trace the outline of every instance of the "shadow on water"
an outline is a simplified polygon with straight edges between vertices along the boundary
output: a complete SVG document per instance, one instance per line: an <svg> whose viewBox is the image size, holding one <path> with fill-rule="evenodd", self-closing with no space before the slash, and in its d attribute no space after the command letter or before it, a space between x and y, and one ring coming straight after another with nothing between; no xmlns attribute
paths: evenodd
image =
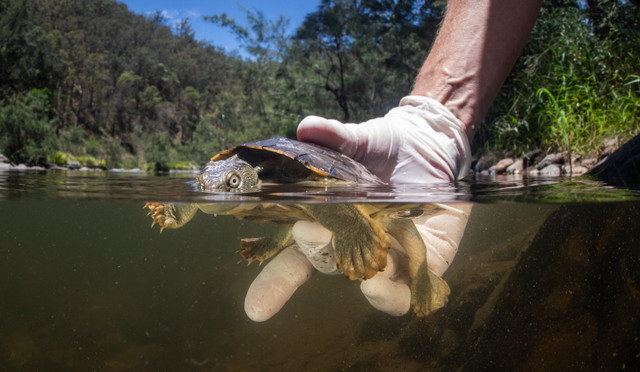
<svg viewBox="0 0 640 372"><path fill-rule="evenodd" d="M245 200L195 192L187 182L191 176L154 177L126 174L0 172L0 267L1 273L0 370L97 370L120 371L183 370L353 370L556 370L562 368L591 370L631 368L639 363L640 263L638 215L640 210L637 194L584 181L558 183L547 180L473 181L455 189L384 190L380 189L270 189ZM448 305L426 318L389 316L372 308L359 291L358 284L339 276L314 275L276 316L262 324L248 320L242 307L246 290L262 267L242 263L237 252L240 237L261 236L273 228L273 224L254 224L226 216L218 217L202 214L180 229L161 233L149 227L151 221L142 207L146 200L237 202L264 200L283 202L445 202L472 201L476 202L457 256L444 277L452 289Z"/></svg>

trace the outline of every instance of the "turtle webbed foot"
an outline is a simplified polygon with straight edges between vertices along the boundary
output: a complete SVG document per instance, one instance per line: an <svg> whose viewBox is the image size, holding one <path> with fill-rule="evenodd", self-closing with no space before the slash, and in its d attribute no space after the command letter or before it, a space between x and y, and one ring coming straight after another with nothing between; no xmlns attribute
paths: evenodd
<svg viewBox="0 0 640 372"><path fill-rule="evenodd" d="M351 231L347 232L335 234L333 242L336 262L338 266L348 278L352 280L363 278L367 280L386 268L387 261L387 255L391 243L385 233L353 234Z"/></svg>
<svg viewBox="0 0 640 372"><path fill-rule="evenodd" d="M375 223L370 217L367 209L357 204L350 205L342 204L310 204L301 206L311 217L333 233L334 258L339 269L351 280L364 278L369 279L386 267L388 251L391 245L389 238L384 230Z"/></svg>
<svg viewBox="0 0 640 372"><path fill-rule="evenodd" d="M412 279L411 290L411 298L413 311L418 316L426 316L442 307L446 305L450 291L448 284L440 277L429 271L425 262L420 265L416 274Z"/></svg>

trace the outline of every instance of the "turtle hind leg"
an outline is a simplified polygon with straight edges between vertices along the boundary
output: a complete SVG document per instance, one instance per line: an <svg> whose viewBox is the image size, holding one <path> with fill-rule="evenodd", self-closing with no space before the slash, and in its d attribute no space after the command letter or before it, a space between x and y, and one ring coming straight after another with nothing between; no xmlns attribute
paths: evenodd
<svg viewBox="0 0 640 372"><path fill-rule="evenodd" d="M294 240L291 231L291 226L287 225L288 226L280 226L276 232L271 236L256 238L242 238L240 244L240 253L242 257L250 263L256 261L262 262L270 258L278 253L288 246L294 243Z"/></svg>
<svg viewBox="0 0 640 372"><path fill-rule="evenodd" d="M419 316L425 316L444 306L447 302L450 291L448 284L441 278L433 273L428 269L427 258L427 248L422 237L411 220L401 218L397 219L385 217L381 217L379 222L385 224L390 235L394 237L405 250L409 258L409 273L411 280L411 300L414 313Z"/></svg>
<svg viewBox="0 0 640 372"><path fill-rule="evenodd" d="M446 305L450 291L448 284L440 277L430 272L425 262L419 266L417 272L411 275L411 302L414 313L418 316L426 316L440 308Z"/></svg>

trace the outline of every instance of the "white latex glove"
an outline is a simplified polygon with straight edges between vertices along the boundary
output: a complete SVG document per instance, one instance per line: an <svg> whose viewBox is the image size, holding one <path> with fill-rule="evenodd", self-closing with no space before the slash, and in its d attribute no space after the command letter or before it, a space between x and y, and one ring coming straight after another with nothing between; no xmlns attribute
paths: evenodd
<svg viewBox="0 0 640 372"><path fill-rule="evenodd" d="M306 221L299 221L294 225L293 234L296 244L289 247L272 259L252 283L245 298L245 311L249 318L257 322L266 321L278 312L290 298L299 286L305 283L316 270L326 274L340 274L333 257L333 249L331 245L332 233L319 224ZM454 205L440 205L441 209L438 213L418 218L414 220L427 246L427 257L429 270L440 276L448 268L456 253L465 228L471 208L471 204L456 204ZM406 314L410 309L411 300L410 281L408 273L408 257L401 246L392 238L392 245L385 270L372 278L361 282L360 289L370 303L377 309L391 315L398 316Z"/></svg>
<svg viewBox="0 0 640 372"><path fill-rule="evenodd" d="M316 143L337 150L361 163L384 181L394 184L413 183L433 183L452 182L465 176L469 172L471 155L469 142L463 126L448 109L435 100L421 96L409 96L402 99L398 107L392 109L383 117L370 120L360 124L343 124L339 121L313 116L306 117L299 125L297 131L298 140Z"/></svg>

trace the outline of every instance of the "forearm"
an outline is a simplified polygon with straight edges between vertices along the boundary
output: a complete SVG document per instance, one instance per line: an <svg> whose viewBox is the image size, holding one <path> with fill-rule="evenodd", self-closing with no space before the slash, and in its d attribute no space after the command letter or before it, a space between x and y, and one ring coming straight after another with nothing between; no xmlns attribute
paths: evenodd
<svg viewBox="0 0 640 372"><path fill-rule="evenodd" d="M543 0L449 0L445 19L428 57L418 75L412 94L430 97L445 105L464 125L468 138L472 139L477 126L483 118L522 50L535 23Z"/></svg>

